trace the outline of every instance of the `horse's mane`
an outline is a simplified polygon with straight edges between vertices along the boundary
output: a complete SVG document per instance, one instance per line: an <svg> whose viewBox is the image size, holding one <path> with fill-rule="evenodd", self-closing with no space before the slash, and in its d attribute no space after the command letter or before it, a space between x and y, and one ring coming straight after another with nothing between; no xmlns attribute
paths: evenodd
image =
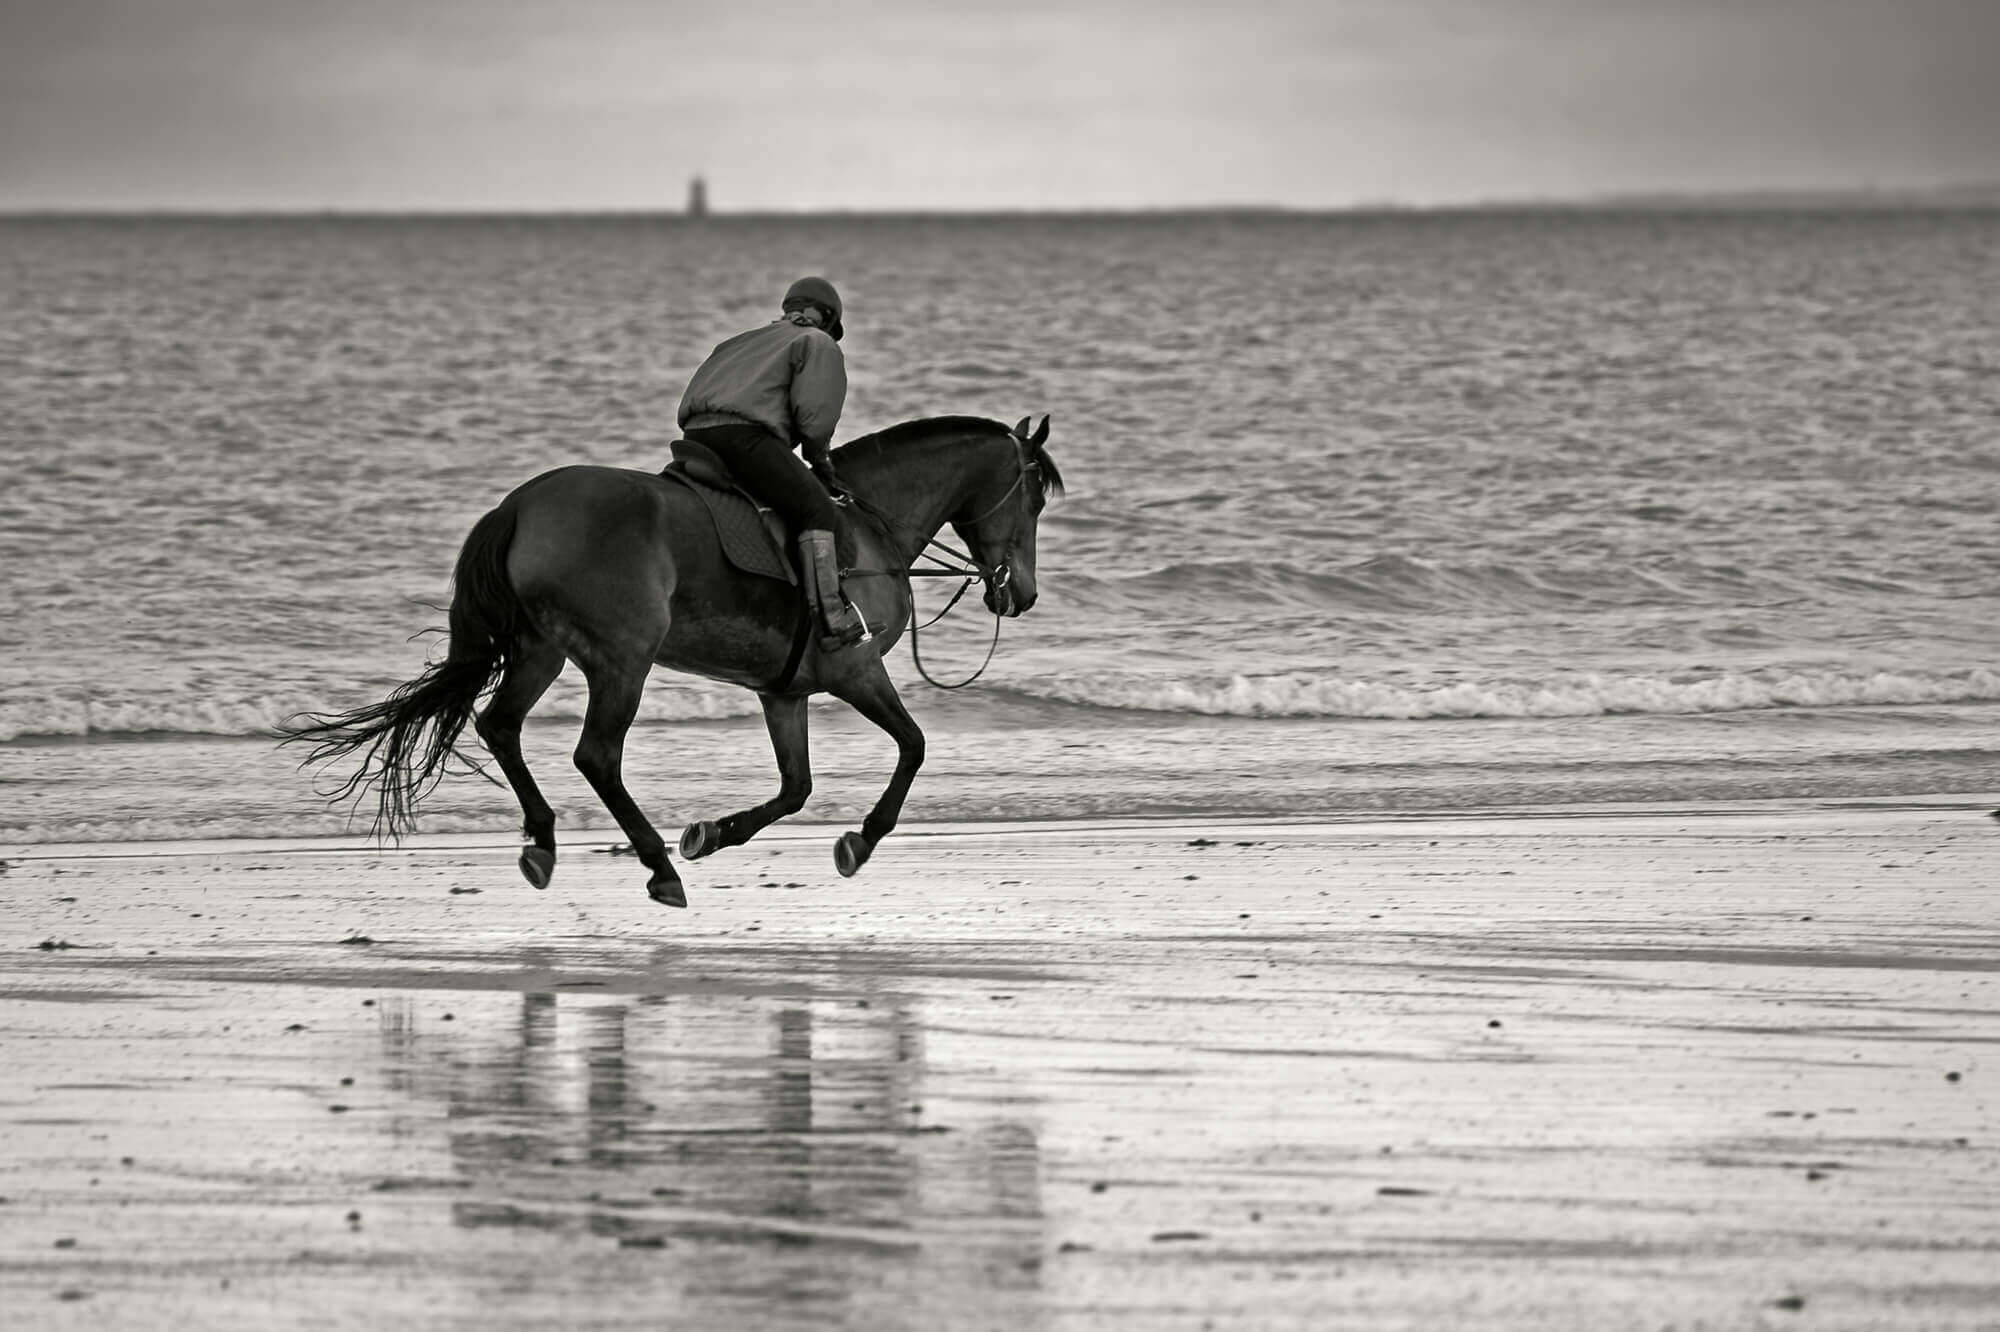
<svg viewBox="0 0 2000 1332"><path fill-rule="evenodd" d="M917 442L933 437L964 436L1013 437L1013 431L1004 423L986 418L958 415L946 415L903 422L869 434L857 437L835 450L836 454L863 449L873 452ZM1044 496L1051 499L1063 493L1064 485L1059 471L1047 452L1045 444L1035 446L1030 460L1039 471Z"/></svg>

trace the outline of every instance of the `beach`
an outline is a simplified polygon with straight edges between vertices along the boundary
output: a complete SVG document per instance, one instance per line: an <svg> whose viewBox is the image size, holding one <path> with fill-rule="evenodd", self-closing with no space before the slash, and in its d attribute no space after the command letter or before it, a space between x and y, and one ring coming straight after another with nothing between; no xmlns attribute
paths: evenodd
<svg viewBox="0 0 2000 1332"><path fill-rule="evenodd" d="M432 834L389 849L355 838L12 844L0 849L11 916L0 977L10 1074L0 1116L0 1301L15 1326L1319 1328L1986 1328L2000 1304L2000 1097L2000 908L1993 900L1993 795L1921 798L1696 802L1280 819L1178 817L906 826L854 880L832 872L833 824L795 823L684 870L691 908L670 912L645 900L643 871L602 837L573 836L548 891L518 879L511 840L484 833Z"/></svg>

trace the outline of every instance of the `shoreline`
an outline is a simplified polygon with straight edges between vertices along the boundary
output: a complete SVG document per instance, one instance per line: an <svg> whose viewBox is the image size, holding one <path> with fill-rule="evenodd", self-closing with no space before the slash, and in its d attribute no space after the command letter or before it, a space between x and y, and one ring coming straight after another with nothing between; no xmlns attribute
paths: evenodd
<svg viewBox="0 0 2000 1332"><path fill-rule="evenodd" d="M2000 732L2000 705L1919 709L1879 708L1678 716L1643 714L1562 719L1415 720L1162 717L1112 726L1105 718L924 698L929 757L903 812L903 827L1233 818L1302 822L1599 808L1984 798L2000 793L1992 737ZM365 840L373 809L329 804L323 796L347 771L298 771L299 753L250 738L174 739L0 747L0 787L11 794L0 820L0 856L38 847L226 841ZM626 748L625 780L640 806L670 840L684 824L764 801L776 787L768 741L755 717L654 725ZM888 779L895 756L887 737L847 709L828 705L813 714L814 794L800 817L814 824L859 823ZM575 724L552 718L529 729L524 746L565 840L588 844L624 839L570 760ZM506 787L454 777L422 801L417 829L424 838L468 833L509 841L521 816Z"/></svg>
<svg viewBox="0 0 2000 1332"><path fill-rule="evenodd" d="M1657 800L1329 811L1316 816L1244 813L1027 816L1017 819L905 820L882 845L931 838L999 837L1120 832L1140 835L1207 828L1352 833L1420 826L1650 821L1668 819L1808 819L1847 812L2000 818L2000 789L1992 792L1939 792L1907 795L1678 801ZM290 837L195 837L123 841L109 838L43 842L0 842L0 862L228 854L389 855L447 851L518 850L521 840L494 831L414 833L397 842L379 842L365 835L302 834ZM798 816L773 824L744 851L763 845L832 840L851 827L852 819ZM586 829L558 829L558 856L604 853L625 843L616 828ZM689 864L673 847L669 849L677 865Z"/></svg>

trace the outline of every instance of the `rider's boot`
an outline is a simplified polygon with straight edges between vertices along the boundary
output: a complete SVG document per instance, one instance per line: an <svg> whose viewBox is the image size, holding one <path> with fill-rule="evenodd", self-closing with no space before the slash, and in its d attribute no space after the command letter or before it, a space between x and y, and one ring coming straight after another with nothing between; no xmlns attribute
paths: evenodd
<svg viewBox="0 0 2000 1332"><path fill-rule="evenodd" d="M803 559L808 596L819 611L824 628L821 647L831 650L861 642L868 637L865 622L853 606L847 603L840 590L838 561L834 533L814 528L800 533L798 543Z"/></svg>

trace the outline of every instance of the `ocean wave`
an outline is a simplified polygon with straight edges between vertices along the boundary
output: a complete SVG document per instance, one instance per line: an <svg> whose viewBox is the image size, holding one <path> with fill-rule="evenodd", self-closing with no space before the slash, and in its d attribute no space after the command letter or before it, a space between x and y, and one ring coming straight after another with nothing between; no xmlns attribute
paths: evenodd
<svg viewBox="0 0 2000 1332"><path fill-rule="evenodd" d="M1183 675L1100 672L1057 674L982 688L979 693L998 705L1051 704L1174 715L1262 718L1463 719L1717 713L1783 708L1949 704L2000 701L2000 672L1979 668L1937 673L1772 669L1691 676L1578 673L1535 678L1390 681L1311 672ZM303 713L330 711L324 702L295 698L195 700L162 699L0 701L0 743L131 737L270 739ZM642 703L638 725L717 721L757 716L760 704L750 691L723 686L655 684ZM530 723L580 724L588 702L582 685L564 685L544 697Z"/></svg>
<svg viewBox="0 0 2000 1332"><path fill-rule="evenodd" d="M1611 565L1530 567L1503 562L1450 564L1391 554L1344 566L1312 569L1283 561L1238 560L1178 562L1123 579L1070 575L1064 582L1065 593L1100 605L1139 604L1202 598L1228 605L1265 605L1361 611L1429 611L1467 607L1528 610L1590 606L1752 604L1798 597L1804 589L1786 580L1750 576L1733 567L1686 564L1653 566Z"/></svg>
<svg viewBox="0 0 2000 1332"><path fill-rule="evenodd" d="M1263 676L1177 678L1113 676L1076 677L1015 690L1026 696L1099 708L1210 716L1393 719L1488 719L1640 714L1718 713L1790 707L1941 704L2000 700L2000 672L1975 669L1935 675L1895 672L1757 671L1690 678L1590 674L1526 681L1463 681L1405 684L1298 673Z"/></svg>
<svg viewBox="0 0 2000 1332"><path fill-rule="evenodd" d="M275 700L244 700L57 697L0 701L0 742L47 738L77 738L119 735L253 736L272 732L285 718L303 709Z"/></svg>
<svg viewBox="0 0 2000 1332"><path fill-rule="evenodd" d="M937 367L933 373L949 378L991 380L1021 380L1027 378L1022 372L1006 366L998 366L980 362L962 361L950 363Z"/></svg>
<svg viewBox="0 0 2000 1332"><path fill-rule="evenodd" d="M124 843L267 840L294 843L302 839L342 839L380 845L373 836L367 812L355 815L339 812L317 815L285 810L226 816L195 814L134 818L110 817L0 824L0 844L28 846L56 843ZM503 811L486 815L422 813L416 830L424 835L490 834L502 846L517 836L519 812ZM611 840L624 840L613 820L606 813L591 821L577 821L565 830L572 840L588 840L592 834L603 834Z"/></svg>
<svg viewBox="0 0 2000 1332"><path fill-rule="evenodd" d="M306 713L336 712L349 705L300 696L223 698L161 697L134 693L115 696L43 696L0 700L0 743L130 736L271 737ZM735 688L694 686L650 688L641 706L638 723L718 720L758 715L760 707L754 694ZM588 698L581 686L564 684L540 701L531 720L581 722Z"/></svg>

